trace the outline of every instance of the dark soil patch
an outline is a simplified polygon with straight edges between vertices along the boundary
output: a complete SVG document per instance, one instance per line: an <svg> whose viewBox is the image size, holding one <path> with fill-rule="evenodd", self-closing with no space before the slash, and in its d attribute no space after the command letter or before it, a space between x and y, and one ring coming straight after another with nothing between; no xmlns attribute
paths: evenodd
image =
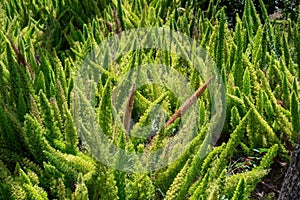
<svg viewBox="0 0 300 200"><path fill-rule="evenodd" d="M280 191L281 185L288 167L288 163L287 165L286 163L284 167L280 162L281 161L273 161L275 162L271 165L271 169L268 175L263 178L261 182L257 184L255 189L252 193L251 198L252 199L258 200L277 199Z"/></svg>

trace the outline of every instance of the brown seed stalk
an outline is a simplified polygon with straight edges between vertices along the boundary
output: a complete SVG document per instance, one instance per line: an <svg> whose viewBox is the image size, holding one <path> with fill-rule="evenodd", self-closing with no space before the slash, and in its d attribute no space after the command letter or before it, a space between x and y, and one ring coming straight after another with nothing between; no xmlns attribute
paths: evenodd
<svg viewBox="0 0 300 200"><path fill-rule="evenodd" d="M131 115L133 107L134 101L134 95L136 88L136 83L133 83L132 85L127 99L126 102L124 113L123 125L124 125L126 132L126 139L128 142L128 137L130 130L130 123Z"/></svg>
<svg viewBox="0 0 300 200"><path fill-rule="evenodd" d="M194 94L184 102L182 106L173 114L167 122L166 121L165 128L166 128L170 125L178 118L184 115L186 111L190 108L203 93L206 89L208 85L214 78L214 76L213 76L205 82L202 86L198 88Z"/></svg>
<svg viewBox="0 0 300 200"><path fill-rule="evenodd" d="M19 47L18 49L10 37L9 39L10 43L16 55L17 55L17 59L19 64L22 64L27 67L30 73L32 79L34 79L34 74L30 65L25 59L23 55L21 53L19 49Z"/></svg>
<svg viewBox="0 0 300 200"><path fill-rule="evenodd" d="M113 16L117 27L116 28L115 34L116 32L116 34L120 34L122 31L121 24L119 18L118 19L116 8L114 8L113 11Z"/></svg>

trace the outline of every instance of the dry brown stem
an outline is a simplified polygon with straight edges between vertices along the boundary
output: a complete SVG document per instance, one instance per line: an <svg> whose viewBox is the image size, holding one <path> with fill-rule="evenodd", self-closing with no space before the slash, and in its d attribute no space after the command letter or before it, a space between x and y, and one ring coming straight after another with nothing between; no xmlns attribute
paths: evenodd
<svg viewBox="0 0 300 200"><path fill-rule="evenodd" d="M166 128L171 124L178 118L184 115L186 111L190 108L203 93L207 87L210 82L211 82L214 77L213 75L209 80L206 81L203 85L199 87L193 95L185 101L181 107L173 114L167 122L166 121L165 128Z"/></svg>
<svg viewBox="0 0 300 200"><path fill-rule="evenodd" d="M30 65L25 59L23 55L21 53L19 49L19 47L18 49L10 37L9 39L10 43L14 51L17 56L18 63L20 64L24 64L24 67L25 65L28 69L30 73L32 79L34 79L34 74Z"/></svg>
<svg viewBox="0 0 300 200"><path fill-rule="evenodd" d="M127 99L126 102L124 113L123 125L124 125L126 132L126 139L128 142L128 137L130 130L130 123L131 115L133 107L134 101L134 95L136 88L136 83L133 83L132 85Z"/></svg>

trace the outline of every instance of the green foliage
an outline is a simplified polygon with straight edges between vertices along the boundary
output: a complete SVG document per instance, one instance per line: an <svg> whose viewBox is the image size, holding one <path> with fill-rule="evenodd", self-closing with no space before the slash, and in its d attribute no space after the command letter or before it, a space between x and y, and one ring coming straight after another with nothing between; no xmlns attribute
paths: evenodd
<svg viewBox="0 0 300 200"><path fill-rule="evenodd" d="M188 168L190 165L189 159L185 165L182 169L178 174L174 180L172 184L166 194L165 200L176 199L182 199L183 197L182 192L180 197L180 190L182 187L186 187L186 186L182 184L185 184L184 181L185 178L188 170Z"/></svg>
<svg viewBox="0 0 300 200"><path fill-rule="evenodd" d="M279 58L279 47L277 47L275 40L274 31L273 33L273 28L271 26L268 14L264 3L263 0L259 0L259 3L262 11L262 15L266 28L268 35L269 41L269 45L270 49L274 51L277 58Z"/></svg>
<svg viewBox="0 0 300 200"><path fill-rule="evenodd" d="M243 93L247 96L251 94L251 89L250 74L248 68L246 68L245 72L244 70L243 83Z"/></svg>
<svg viewBox="0 0 300 200"><path fill-rule="evenodd" d="M118 194L118 189L116 185L116 181L114 179L114 175L113 170L101 164L97 164L96 171L96 172L87 184L89 189L89 195L90 199L119 199Z"/></svg>
<svg viewBox="0 0 300 200"><path fill-rule="evenodd" d="M204 177L201 181L199 179L197 186L195 190L192 194L193 195L189 198L192 200L197 200L202 198L200 197L204 198L203 195L204 197L205 189L206 189L208 184L209 184L209 174L210 176L209 172L207 172Z"/></svg>
<svg viewBox="0 0 300 200"><path fill-rule="evenodd" d="M155 195L155 188L150 178L147 174L143 173L134 173L136 174L132 174L126 185L126 195L127 199L135 199L140 200L149 199L153 199Z"/></svg>
<svg viewBox="0 0 300 200"><path fill-rule="evenodd" d="M118 188L118 197L121 199L126 199L126 192L125 190L126 186L126 174L125 172L116 170L114 174L115 179L117 188ZM127 148L126 147L126 138L124 133L121 133L119 137L119 147L123 149ZM123 164L123 162L125 162L121 155L121 153L118 153L116 156L117 167Z"/></svg>
<svg viewBox="0 0 300 200"><path fill-rule="evenodd" d="M245 0L243 13L232 23L226 14L226 7L220 7L222 1L209 1L207 10L203 10L204 1L176 1L158 0L154 1L134 0L129 2L118 0L87 1L69 0L43 1L15 0L2 2L0 6L0 128L0 199L181 199L249 199L257 184L271 170L274 158L288 161L288 151L295 143L300 127L299 105L300 49L300 13L297 20L290 18L279 20L271 20L264 1L259 0L262 16L258 14L252 0ZM137 84L143 78L152 79L138 70L137 74L131 73L135 67L151 63L161 64L164 70L175 70L182 75L195 91L203 83L202 76L192 64L172 52L156 49L135 49L140 42L150 42L156 39L141 36L139 41L128 41L130 51L118 58L113 58L108 50L97 66L103 73L96 84L85 84L87 90L95 90L95 96L85 96L90 91L82 91L81 99L90 98L93 102L91 110L87 110L84 104L75 103L73 91L77 89L76 76L89 53L108 37L133 29L142 27L167 27L185 34L200 44L207 50L206 55L213 58L222 77L226 91L226 119L220 138L214 138L213 131L210 127L216 123L209 118L214 114L210 108L212 104L209 91L197 100L199 106L197 114L190 112L188 117L194 117L198 123L195 127L187 127L184 137L192 139L177 159L169 165L155 172L142 172L130 173L116 170L100 163L92 155L81 134L85 130L93 140L92 128L99 126L107 137L110 144L118 146L127 152L146 154L160 149L178 135L178 129L183 128L180 118L166 128L165 122L181 105L175 94L169 89L157 84L149 84L136 88L133 98L132 116L129 120L128 132L123 130L116 115L116 104L125 102L114 102L117 98L113 95L117 84L131 85L128 80L134 79ZM260 162L252 164L237 172L231 169L236 166L231 163L233 159L257 156ZM120 152L111 156L109 147L105 156L114 157L117 167L126 161ZM197 45L193 43L190 50L178 45L178 50L185 55L193 57L192 48ZM90 112L96 112L97 123L92 125L87 123ZM266 149L266 153L258 156L252 149ZM84 116L76 116L75 109L82 109ZM160 118L154 118L160 109L164 110ZM211 137L219 146L214 147L210 142ZM134 167L139 168L142 162L138 161ZM176 37L173 43L181 44ZM126 96L128 91L124 90L121 95ZM127 80L121 79L127 73ZM160 159L164 152L155 159ZM119 35L120 42L123 35ZM195 134L190 136L192 130Z"/></svg>
<svg viewBox="0 0 300 200"><path fill-rule="evenodd" d="M282 89L283 90L282 93L282 99L284 103L288 108L290 104L289 96L290 97L289 95L290 91L289 93L288 83L287 76L284 72L283 76Z"/></svg>
<svg viewBox="0 0 300 200"><path fill-rule="evenodd" d="M240 116L238 109L234 106L231 110L231 118L230 123L233 130L237 127L240 122L241 119Z"/></svg>
<svg viewBox="0 0 300 200"><path fill-rule="evenodd" d="M78 180L76 186L75 193L73 195L73 199L84 200L90 199L88 197L88 190L85 184L81 173L78 176Z"/></svg>
<svg viewBox="0 0 300 200"><path fill-rule="evenodd" d="M50 104L46 96L43 92L44 91L40 91L39 95L40 99L40 106L41 110L42 120L44 123L44 125L47 130L46 138L47 136L48 138L49 139L58 138L55 134L55 125L53 119L53 114L52 110L50 106Z"/></svg>
<svg viewBox="0 0 300 200"><path fill-rule="evenodd" d="M242 60L243 50L243 35L241 22L237 15L237 21L236 30L235 35L236 33L236 43L237 47L235 55L233 71L234 80L235 86L242 88L243 83L243 79L242 78L244 73Z"/></svg>
<svg viewBox="0 0 300 200"><path fill-rule="evenodd" d="M78 137L73 120L71 113L67 109L66 114L67 114L66 118L67 118L64 126L65 128L65 133L64 131L65 136L66 146L66 151L69 153L73 153L74 155L77 149L78 141Z"/></svg>
<svg viewBox="0 0 300 200"><path fill-rule="evenodd" d="M268 151L267 153L262 159L258 168L267 170L267 169L271 168L270 167L273 162L273 160L276 156L278 152L279 146L276 144L274 144Z"/></svg>
<svg viewBox="0 0 300 200"><path fill-rule="evenodd" d="M246 199L244 195L245 190L245 186L246 184L244 178L242 177L237 186L233 196L232 199L233 200L242 200Z"/></svg>
<svg viewBox="0 0 300 200"><path fill-rule="evenodd" d="M218 34L217 48L215 49L216 51L216 56L215 54L216 60L216 64L219 69L222 69L222 65L224 62L223 63L224 56L225 44L225 30L226 18L225 11L224 7L221 11L221 15L220 20Z"/></svg>
<svg viewBox="0 0 300 200"><path fill-rule="evenodd" d="M43 129L42 127L37 120L37 119L29 115L26 115L25 118L24 126L24 130L27 140L27 142L26 140L30 152L34 157L36 162L41 164L44 159L43 150L45 150L47 147L47 143L46 145L45 138L43 133Z"/></svg>
<svg viewBox="0 0 300 200"><path fill-rule="evenodd" d="M290 111L292 116L292 120L293 130L296 134L297 133L300 131L300 124L299 107L299 101L297 97L295 92L292 92L291 99L290 107Z"/></svg>
<svg viewBox="0 0 300 200"><path fill-rule="evenodd" d="M38 94L41 89L44 93L46 92L46 88L44 75L42 71L40 71L35 81L35 93Z"/></svg>
<svg viewBox="0 0 300 200"><path fill-rule="evenodd" d="M267 173L267 171L263 170L258 170L254 169L246 172L242 174L236 174L226 178L226 182L224 190L224 192L229 198L233 196L236 190L236 188L242 178L244 178L247 185L245 187L243 195L245 199L248 199L252 190L253 190L255 186Z"/></svg>
<svg viewBox="0 0 300 200"><path fill-rule="evenodd" d="M102 95L101 100L99 107L99 124L104 134L111 136L112 132L111 131L112 115L111 94L111 83L110 79L107 79L107 80L104 87Z"/></svg>

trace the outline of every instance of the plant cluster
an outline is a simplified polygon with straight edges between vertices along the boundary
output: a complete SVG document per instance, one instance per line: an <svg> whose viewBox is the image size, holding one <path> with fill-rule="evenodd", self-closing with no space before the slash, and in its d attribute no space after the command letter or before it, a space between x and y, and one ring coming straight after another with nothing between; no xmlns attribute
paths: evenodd
<svg viewBox="0 0 300 200"><path fill-rule="evenodd" d="M259 1L262 15L258 14L252 0L245 0L244 11L241 19L237 14L235 27L230 29L226 19L225 8L221 8L212 0L205 12L198 7L196 1L138 0L124 1L118 0L106 1L72 0L38 1L0 0L0 97L0 199L196 199L248 199L255 187L269 171L275 157L280 160L288 162L290 152L295 144L300 127L299 105L300 51L300 18L276 21L270 20L263 1ZM209 92L205 91L197 100L199 107L197 134L191 143L175 162L155 172L128 173L112 169L96 160L85 147L75 126L73 114L73 93L75 76L84 60L92 50L106 38L124 31L141 27L165 27L183 33L192 38L207 50L220 72L226 89L226 120L217 146L211 148L206 138L211 116ZM205 83L201 76L194 67L183 59L169 52L148 49L141 51L132 51L116 60L101 76L97 85L90 86L96 91L94 108L102 129L112 142L127 151L135 152L154 151L165 145L176 133L180 124L179 118L164 128L150 140L131 136L126 133L131 127L128 119L124 119L125 130L118 128L113 117L114 108L112 95L115 85L121 81L120 77L137 65L160 62L183 74L189 81L195 91ZM160 104L166 111L167 118L171 117L181 106L177 98L166 88L153 84L138 88L134 94L128 93L128 115L140 126L151 124L149 117L156 104ZM197 155L209 150L208 155L202 158ZM230 161L238 156L243 157L234 164ZM166 119L162 118L156 126L164 125ZM257 149L265 150L258 153Z"/></svg>

